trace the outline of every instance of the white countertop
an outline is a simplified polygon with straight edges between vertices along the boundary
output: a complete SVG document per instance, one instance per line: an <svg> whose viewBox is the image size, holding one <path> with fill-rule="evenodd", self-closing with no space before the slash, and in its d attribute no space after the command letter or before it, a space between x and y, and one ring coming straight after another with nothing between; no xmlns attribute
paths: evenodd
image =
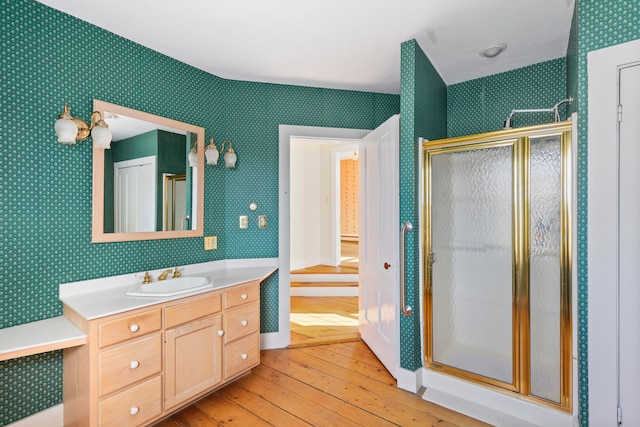
<svg viewBox="0 0 640 427"><path fill-rule="evenodd" d="M126 296L127 292L137 287L141 282L143 273L125 275L60 285L60 299L63 303L87 320L91 320L110 315L124 312L190 296L213 291L239 284L258 280L262 281L277 270L277 259L248 259L246 260L226 260L180 267L183 276L207 276L213 279L213 288L166 297L138 297ZM154 281L161 270L151 272Z"/></svg>

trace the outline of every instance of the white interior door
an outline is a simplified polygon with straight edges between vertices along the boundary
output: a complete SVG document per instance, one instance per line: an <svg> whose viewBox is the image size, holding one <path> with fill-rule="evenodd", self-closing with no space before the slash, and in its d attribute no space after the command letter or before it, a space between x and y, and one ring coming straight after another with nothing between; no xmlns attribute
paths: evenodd
<svg viewBox="0 0 640 427"><path fill-rule="evenodd" d="M622 426L640 426L640 362L640 311L638 307L640 300L640 196L638 192L640 185L640 168L637 163L640 157L640 85L640 64L620 69L620 104L623 108L619 128L619 168L619 325L619 406L621 410Z"/></svg>
<svg viewBox="0 0 640 427"><path fill-rule="evenodd" d="M360 279L359 294L359 328L362 338L394 377L399 363L399 225L399 116L395 115L361 140L359 175L359 220L360 234L359 255L360 259L359 268Z"/></svg>
<svg viewBox="0 0 640 427"><path fill-rule="evenodd" d="M116 233L156 231L156 160L155 156L141 158L114 163L114 224Z"/></svg>

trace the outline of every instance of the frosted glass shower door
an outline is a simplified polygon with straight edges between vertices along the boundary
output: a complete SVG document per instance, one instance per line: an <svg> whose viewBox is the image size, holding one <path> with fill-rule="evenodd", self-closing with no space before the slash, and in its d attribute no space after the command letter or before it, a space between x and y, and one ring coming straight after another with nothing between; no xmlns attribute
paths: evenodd
<svg viewBox="0 0 640 427"><path fill-rule="evenodd" d="M514 388L514 308L513 293L514 249L513 221L514 215L514 154L515 140L496 143L434 150L429 153L430 173L429 181L430 195L431 253L430 257L432 328L431 343L432 365L444 365L448 370L461 371L465 375L506 388Z"/></svg>

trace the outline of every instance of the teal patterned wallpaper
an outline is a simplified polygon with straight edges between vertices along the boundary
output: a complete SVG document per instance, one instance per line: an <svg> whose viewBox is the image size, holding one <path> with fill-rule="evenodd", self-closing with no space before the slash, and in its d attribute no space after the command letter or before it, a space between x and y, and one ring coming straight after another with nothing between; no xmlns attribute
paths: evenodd
<svg viewBox="0 0 640 427"><path fill-rule="evenodd" d="M415 40L411 40L401 44L400 134L400 222L409 221L414 225L413 231L406 236L406 263L407 302L414 310L414 316L400 318L401 366L405 369L414 371L423 365L420 326L422 319L419 300L422 287L419 276L419 266L421 262L419 255L419 236L421 232L418 226L419 198L417 182L419 159L417 155L418 138L422 137L432 140L446 138L447 108L447 91L446 86L429 60Z"/></svg>
<svg viewBox="0 0 640 427"><path fill-rule="evenodd" d="M588 132L588 96L587 73L587 52L634 40L640 39L640 0L578 0L578 41L577 76L573 75L570 79L577 79L578 109L579 114L578 125L578 251L578 279L579 285L578 296L579 396L580 422L581 427L589 426L588 411L588 344L587 299L588 293L587 256L588 252L587 241L587 222L588 158L587 154Z"/></svg>
<svg viewBox="0 0 640 427"><path fill-rule="evenodd" d="M0 162L6 185L0 187L0 209L3 278L0 290L0 329L62 314L57 285L63 283L156 268L238 257L277 257L278 155L277 123L372 129L399 110L399 96L392 95L237 82L218 78L31 0L0 0L0 94ZM239 156L236 170L208 167L205 172L205 235L218 235L219 250L204 252L202 238L95 244L91 244L91 142L84 142L75 147L58 145L52 125L66 102L74 115L88 119L95 98L203 126L207 137L232 140ZM0 362L0 425L4 425L61 402L61 351ZM278 307L278 274L269 277L262 289L262 332L277 331ZM259 203L258 211L249 215L255 225L258 213L268 215L268 229L237 230L237 217L252 200Z"/></svg>
<svg viewBox="0 0 640 427"><path fill-rule="evenodd" d="M559 58L550 61L452 85L447 86L448 136L453 137L499 130L503 128L505 120L513 109L526 109L551 108L558 102L566 98L567 93L566 82L566 58ZM512 123L514 127L521 127L554 121L553 113L521 113L514 115ZM566 116L566 106L562 105L560 109L562 121Z"/></svg>

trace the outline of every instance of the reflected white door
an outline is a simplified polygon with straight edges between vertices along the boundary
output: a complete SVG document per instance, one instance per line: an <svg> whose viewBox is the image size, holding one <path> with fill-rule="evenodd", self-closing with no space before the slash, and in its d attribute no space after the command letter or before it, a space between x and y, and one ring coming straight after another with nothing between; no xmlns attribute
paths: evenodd
<svg viewBox="0 0 640 427"><path fill-rule="evenodd" d="M156 231L156 156L133 159L114 163L114 225L116 233Z"/></svg>
<svg viewBox="0 0 640 427"><path fill-rule="evenodd" d="M399 116L395 115L361 140L359 175L359 197L360 201L359 218L360 225L359 264L360 283L359 290L359 328L362 338L395 379L399 362L399 216Z"/></svg>
<svg viewBox="0 0 640 427"><path fill-rule="evenodd" d="M640 169L637 164L640 157L640 79L640 65L620 69L620 105L622 105L622 118L620 122L619 173L619 341L619 386L622 426L640 426L640 363L640 311L638 307L640 300L640 198L638 191L640 184Z"/></svg>

